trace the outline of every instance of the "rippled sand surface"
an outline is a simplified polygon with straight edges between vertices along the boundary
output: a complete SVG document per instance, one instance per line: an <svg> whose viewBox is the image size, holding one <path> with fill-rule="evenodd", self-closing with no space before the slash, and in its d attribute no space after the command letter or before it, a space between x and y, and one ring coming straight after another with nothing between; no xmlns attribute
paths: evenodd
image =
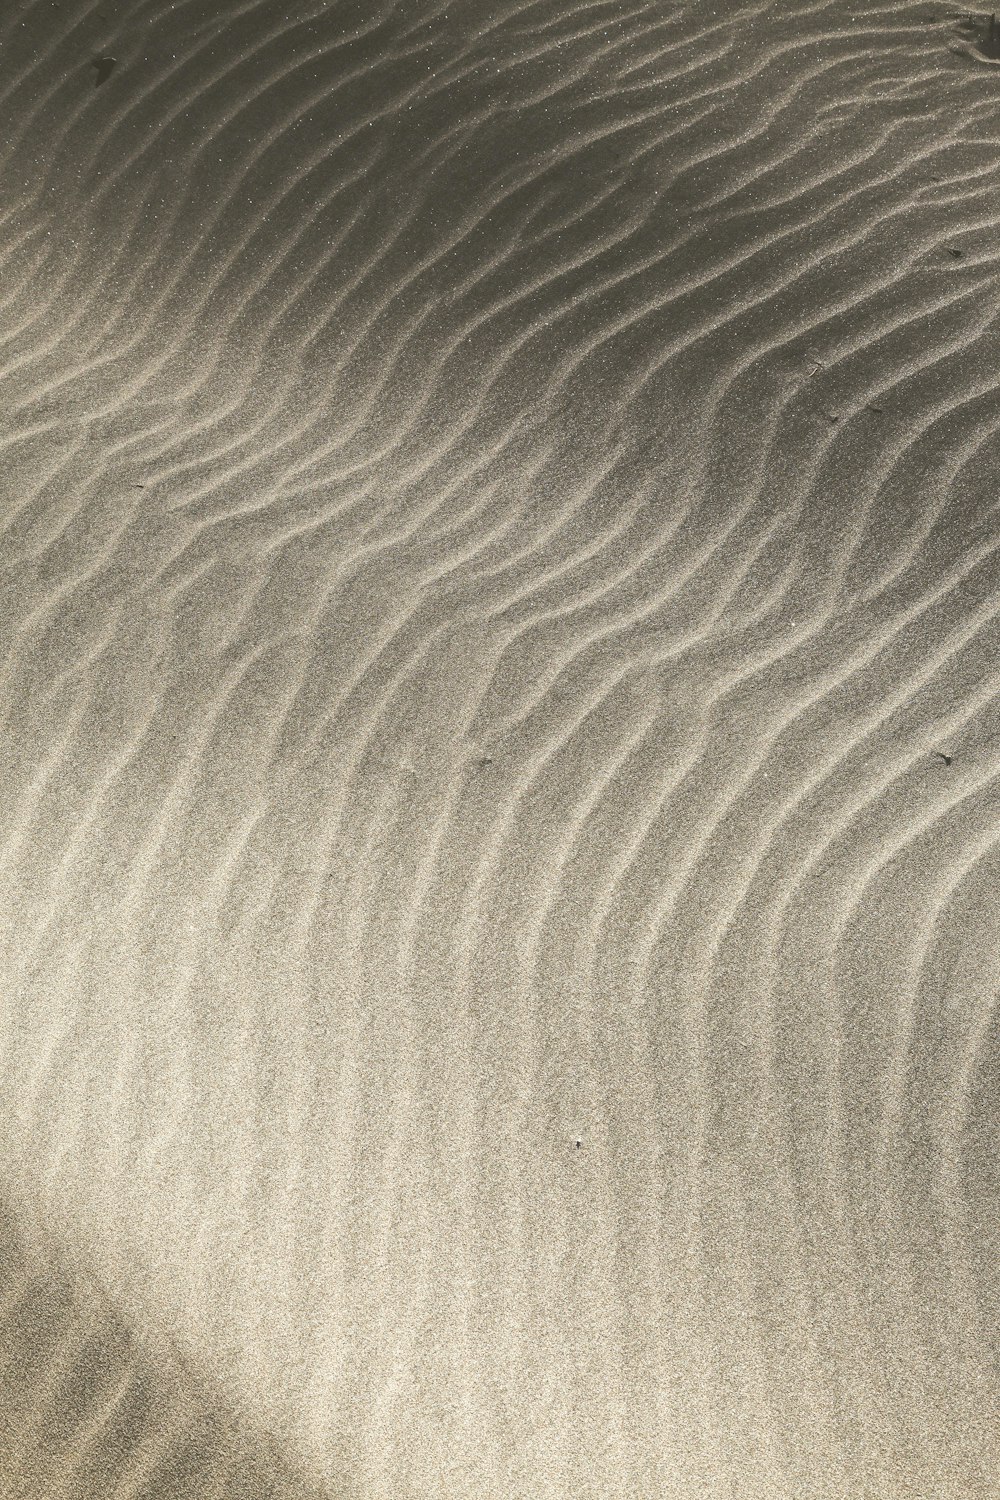
<svg viewBox="0 0 1000 1500"><path fill-rule="evenodd" d="M986 1500L998 1473L1000 824L1000 66L985 18L922 3L272 0L6 0L0 42L0 1495L30 1500Z"/></svg>

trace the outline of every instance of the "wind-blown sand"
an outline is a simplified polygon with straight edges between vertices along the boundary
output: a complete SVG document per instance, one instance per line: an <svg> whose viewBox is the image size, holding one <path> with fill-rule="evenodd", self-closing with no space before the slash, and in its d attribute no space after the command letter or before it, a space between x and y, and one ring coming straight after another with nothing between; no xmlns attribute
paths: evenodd
<svg viewBox="0 0 1000 1500"><path fill-rule="evenodd" d="M1000 65L985 55L983 22L928 4L355 3L314 0L10 0L0 19L0 485L0 896L2 1303L0 1310L0 1494L15 1497L352 1497L356 1500L972 1500L994 1494L998 1442L998 986L1000 982L1000 334Z"/></svg>

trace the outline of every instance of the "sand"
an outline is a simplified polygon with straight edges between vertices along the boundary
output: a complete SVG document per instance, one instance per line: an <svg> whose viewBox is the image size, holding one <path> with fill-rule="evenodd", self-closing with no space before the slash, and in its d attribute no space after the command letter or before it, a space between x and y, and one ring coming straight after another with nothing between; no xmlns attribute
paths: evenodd
<svg viewBox="0 0 1000 1500"><path fill-rule="evenodd" d="M10 0L0 16L0 1204L0 1494L22 1500L255 1500L973 1500L993 1494L999 1464L997 1055L1000 971L1000 417L997 402L1000 73L983 20L927 3L335 0Z"/></svg>

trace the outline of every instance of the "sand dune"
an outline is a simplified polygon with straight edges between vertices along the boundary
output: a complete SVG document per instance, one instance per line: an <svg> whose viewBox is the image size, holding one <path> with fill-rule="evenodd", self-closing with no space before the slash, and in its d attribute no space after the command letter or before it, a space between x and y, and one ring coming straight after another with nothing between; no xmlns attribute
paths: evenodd
<svg viewBox="0 0 1000 1500"><path fill-rule="evenodd" d="M0 941L5 1286L0 1314L0 1493L16 1496L351 1496L363 1500L722 1500L968 1500L993 1493L998 1444L997 988L1000 983L1000 566L997 278L1000 97L987 20L922 3L391 3L309 0L14 0L0 17L0 398L2 402Z"/></svg>

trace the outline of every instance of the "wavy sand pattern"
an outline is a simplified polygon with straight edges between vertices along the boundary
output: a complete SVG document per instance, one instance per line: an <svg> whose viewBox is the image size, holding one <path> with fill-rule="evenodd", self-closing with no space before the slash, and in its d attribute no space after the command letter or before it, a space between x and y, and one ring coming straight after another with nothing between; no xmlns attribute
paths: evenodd
<svg viewBox="0 0 1000 1500"><path fill-rule="evenodd" d="M16 1497L316 1496L428 1500L843 1500L987 1496L997 1465L1000 889L1000 330L1000 84L984 21L924 4L365 0L10 0L0 19L0 443L2 447L0 889L4 1255L0 1493Z"/></svg>

